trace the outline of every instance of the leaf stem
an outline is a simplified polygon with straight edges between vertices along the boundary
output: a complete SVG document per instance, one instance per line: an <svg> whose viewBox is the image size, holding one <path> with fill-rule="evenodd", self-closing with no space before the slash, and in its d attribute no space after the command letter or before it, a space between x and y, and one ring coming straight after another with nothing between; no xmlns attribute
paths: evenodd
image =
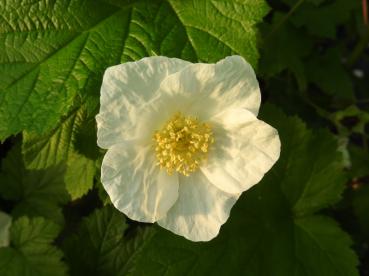
<svg viewBox="0 0 369 276"><path fill-rule="evenodd" d="M365 33L361 38L358 43L355 47L351 54L348 58L346 64L350 67L352 67L361 56L364 51L366 48L369 41L369 28L366 28L366 32Z"/></svg>
<svg viewBox="0 0 369 276"><path fill-rule="evenodd" d="M272 29L267 35L266 34L265 40L267 40L280 28L299 7L303 4L305 0L299 0L289 11Z"/></svg>
<svg viewBox="0 0 369 276"><path fill-rule="evenodd" d="M309 105L314 108L317 113L322 117L329 121L330 122L337 128L337 123L334 119L331 113L326 110L318 105L310 99L306 91L299 90L302 97L306 102Z"/></svg>

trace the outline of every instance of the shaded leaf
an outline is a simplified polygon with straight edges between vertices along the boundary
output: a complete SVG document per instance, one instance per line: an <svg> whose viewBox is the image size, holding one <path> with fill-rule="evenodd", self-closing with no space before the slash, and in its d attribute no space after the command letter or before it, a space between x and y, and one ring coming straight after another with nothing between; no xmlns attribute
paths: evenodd
<svg viewBox="0 0 369 276"><path fill-rule="evenodd" d="M53 245L51 245L59 233L60 229L57 225L49 221L39 218L30 219L26 217L22 217L15 221L11 227L11 247L0 248L0 274L4 276L16 276L20 275L37 276L60 276L67 275L67 269L64 263L61 262L62 252Z"/></svg>
<svg viewBox="0 0 369 276"><path fill-rule="evenodd" d="M25 215L32 216L41 216L57 222L62 223L64 219L59 205L64 204L68 201L69 197L65 189L65 184L63 180L63 176L66 168L60 165L41 170L28 170L25 168L19 146L15 146L3 161L2 166L2 171L0 174L0 196L5 199L10 200L15 202L15 206L12 212L13 216L17 217Z"/></svg>
<svg viewBox="0 0 369 276"><path fill-rule="evenodd" d="M347 101L352 102L354 98L353 86L350 76L345 69L341 61L341 55L337 49L331 49L322 56L316 56L308 60L306 64L306 72L308 80L318 86L322 91L332 97L346 100Z"/></svg>
<svg viewBox="0 0 369 276"><path fill-rule="evenodd" d="M336 36L337 27L347 21L347 20L354 9L360 6L360 1L349 1L343 0L327 1L316 0L312 1L309 1L315 4L305 3L295 12L291 18L291 21L298 27L304 26L311 34L317 35L323 37L331 38L335 38ZM317 4L321 4L318 7Z"/></svg>
<svg viewBox="0 0 369 276"><path fill-rule="evenodd" d="M84 219L77 232L67 239L64 243L63 248L65 252L67 260L70 265L71 275L87 275L91 274L96 275L128 275L131 271L135 264L137 256L140 254L147 241L151 239L151 232L140 229L132 230L127 234L128 226L125 217L111 206L108 206L96 211L87 218Z"/></svg>
<svg viewBox="0 0 369 276"><path fill-rule="evenodd" d="M41 136L33 134L24 133L23 138L22 150L27 168L35 169L45 169L54 166L64 165L66 168L65 175L61 175L61 179L65 181L67 190L73 199L80 197L85 194L92 188L95 169L94 161L86 156L79 153L79 148L77 147L85 143L89 145L81 150L87 155L96 155L96 134L94 133L92 137L88 137L85 141L81 141L80 132L84 131L85 123L89 121L84 103L72 111L68 116L64 117L60 124L49 133L45 135ZM91 145L91 141L95 142L95 146ZM94 130L94 125L91 125L92 131Z"/></svg>
<svg viewBox="0 0 369 276"><path fill-rule="evenodd" d="M310 38L303 32L287 22L281 25L278 23L283 21L283 18L287 15L280 13L275 13L273 19L273 23L269 24L265 23L262 29L264 34L265 40L263 41L262 54L260 61L260 71L268 77L273 76L285 70L288 70L293 73L298 82L300 88L305 90L307 83L305 71L304 59L312 49L313 44Z"/></svg>
<svg viewBox="0 0 369 276"><path fill-rule="evenodd" d="M52 129L59 120L60 116L69 113L76 96L98 95L103 72L108 66L131 60L136 60L145 56L160 55L181 57L185 59L212 62L234 53L241 54L255 66L258 56L256 45L256 31L254 27L269 10L263 0L231 2L223 1L110 1L61 0L51 1L46 0L24 3L18 0L1 2L0 7L2 31L0 35L0 126L0 140L24 130L42 135Z"/></svg>

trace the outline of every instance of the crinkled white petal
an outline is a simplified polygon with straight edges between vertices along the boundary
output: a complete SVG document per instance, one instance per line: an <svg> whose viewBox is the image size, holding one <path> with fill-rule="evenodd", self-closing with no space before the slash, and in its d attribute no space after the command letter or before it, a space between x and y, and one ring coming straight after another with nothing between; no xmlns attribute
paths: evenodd
<svg viewBox="0 0 369 276"><path fill-rule="evenodd" d="M212 239L218 235L221 225L225 223L229 216L232 207L238 199L238 195L231 195L222 191L210 183L206 177L199 171L187 177L183 176L179 176L179 198L172 208L168 212L166 216L158 221L159 225L175 233L193 241L207 241Z"/></svg>
<svg viewBox="0 0 369 276"><path fill-rule="evenodd" d="M144 58L136 62L130 62L110 67L105 72L101 89L100 104L100 112L96 117L98 129L97 135L98 139L97 142L99 146L106 149L115 144L120 143L124 140L134 139L136 134L132 130L136 124L140 122L142 111L154 98L158 96L156 93L163 79L169 75L179 71L191 63L175 58L159 57Z"/></svg>
<svg viewBox="0 0 369 276"><path fill-rule="evenodd" d="M194 241L206 241L216 237L221 226L228 218L231 209L241 193L257 183L279 158L280 143L277 131L265 123L257 119L261 96L257 79L252 68L242 57L232 56L213 64L192 64L183 60L160 57L153 57L112 67L106 71L101 89L100 112L96 117L98 129L98 145L109 150L103 159L101 181L115 207L132 219L144 222L157 222L163 227ZM187 116L196 116L201 121L209 122L213 127L215 141L210 150L207 163L201 165L201 169L187 177L175 174L169 176L166 171L159 169L153 147L153 133L165 124L178 111Z"/></svg>
<svg viewBox="0 0 369 276"><path fill-rule="evenodd" d="M211 122L214 126L214 130L215 142L209 153L208 160L201 168L202 172L206 175L210 182L223 191L233 194L238 194L247 190L260 181L264 175L274 164L278 160L280 153L280 140L277 130L264 122L258 119L249 111L242 109L229 110L217 115Z"/></svg>
<svg viewBox="0 0 369 276"><path fill-rule="evenodd" d="M10 241L10 228L12 220L11 216L5 213L0 211L0 247L5 247L9 245Z"/></svg>
<svg viewBox="0 0 369 276"><path fill-rule="evenodd" d="M259 86L254 72L251 66L240 56L231 56L222 60L215 64L192 64L180 71L165 78L161 84L159 90L161 97L155 103L159 110L163 110L168 113L179 111L190 115L199 117L201 120L205 120L227 109L244 108L256 115L258 114L261 98Z"/></svg>
<svg viewBox="0 0 369 276"><path fill-rule="evenodd" d="M155 156L150 147L138 146L136 141L135 143L113 145L107 152L103 160L101 171L101 181L111 200L116 208L127 215L131 219L142 222L154 222L163 217L176 201L178 197L178 178L176 174L169 176L165 170L160 170L156 163Z"/></svg>

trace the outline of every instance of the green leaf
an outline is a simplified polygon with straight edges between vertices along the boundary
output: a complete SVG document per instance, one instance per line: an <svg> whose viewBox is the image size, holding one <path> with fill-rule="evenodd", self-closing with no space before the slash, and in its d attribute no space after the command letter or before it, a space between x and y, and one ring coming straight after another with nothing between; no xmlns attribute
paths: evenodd
<svg viewBox="0 0 369 276"><path fill-rule="evenodd" d="M95 124L91 125L91 120L88 115L86 104L79 105L79 101L73 110L68 115L64 117L59 125L46 135L41 136L24 132L23 139L22 150L27 168L34 169L45 169L53 166L64 165L66 168L65 174L60 178L65 180L67 190L73 199L78 198L87 193L93 186L93 179L95 172L95 166L94 161L86 156L87 155L94 158L98 155L96 141ZM88 130L87 135L83 134Z"/></svg>
<svg viewBox="0 0 369 276"><path fill-rule="evenodd" d="M336 138L326 130L309 130L303 122L296 117L287 117L276 108L272 106L267 106L263 109L262 118L264 119L279 131L282 144L281 158L275 166L272 171L276 173L273 181L279 183L282 190L290 204L291 208L296 215L307 214L312 213L335 203L341 199L341 195L345 187L347 176L343 171L342 156L338 149L338 143Z"/></svg>
<svg viewBox="0 0 369 276"><path fill-rule="evenodd" d="M87 193L93 186L95 171L96 171L95 162L79 154L71 153L67 162L67 169L64 178L66 184L66 188L72 199L73 200L79 198Z"/></svg>
<svg viewBox="0 0 369 276"><path fill-rule="evenodd" d="M230 3L227 1L180 1L170 0L169 2L180 22L184 27L190 42L199 60L209 62L221 59L225 56L237 53L243 56L255 67L259 56L256 47L256 34L254 26L256 23L260 22L263 16L270 10L264 0L244 1L237 1Z"/></svg>
<svg viewBox="0 0 369 276"><path fill-rule="evenodd" d="M84 219L76 233L71 236L64 242L63 247L68 262L70 266L71 275L102 275L106 276L113 275L128 275L135 263L137 257L141 252L146 243L151 237L151 231L145 231L139 228L135 229L129 229L124 216L111 206L108 206L96 211L87 218Z"/></svg>
<svg viewBox="0 0 369 276"><path fill-rule="evenodd" d="M266 209L276 208L275 202L271 207L264 207L260 204L241 209L238 205L232 214L232 220L225 225L220 236L213 241L207 243L195 244L160 230L151 240L138 260L132 275L204 275L208 274L219 275L244 275L246 270L248 275L308 275L315 276L358 275L356 268L357 258L350 248L351 242L349 236L341 230L333 220L325 217L315 216L292 220L281 217L271 217L278 214ZM250 210L259 207L264 211L269 212L270 216L255 217L251 215L261 215ZM236 218L244 222L235 222Z"/></svg>
<svg viewBox="0 0 369 276"><path fill-rule="evenodd" d="M0 35L0 122L0 140L24 130L40 134L44 134L55 126L61 116L69 112L77 95L98 95L103 72L108 66L150 55L160 55L181 57L193 61L197 60L211 62L235 53L241 54L255 66L258 56L256 45L256 31L255 26L267 12L268 8L264 0L228 2L229 1L205 1L199 0L189 1L99 1L61 0L51 1L43 0L41 2L5 1L0 4L2 31Z"/></svg>
<svg viewBox="0 0 369 276"><path fill-rule="evenodd" d="M306 63L306 72L308 80L318 86L320 89L331 97L343 99L347 101L353 101L354 97L353 86L350 76L344 68L341 62L341 55L337 49L330 49L324 55L320 56L315 56L309 59Z"/></svg>
<svg viewBox="0 0 369 276"><path fill-rule="evenodd" d="M74 142L73 146L78 153L85 156L91 160L97 160L100 156L100 150L97 145L97 133L96 135L97 129L96 124L95 117L87 114L88 107L86 103L86 118L81 122L79 127L75 129ZM96 108L99 105L95 105ZM95 114L95 112L92 113Z"/></svg>
<svg viewBox="0 0 369 276"><path fill-rule="evenodd" d="M62 252L52 245L52 243L60 232L59 226L49 221L39 218L30 219L26 217L22 217L15 221L11 227L11 247L0 248L0 275L7 276L16 276L20 275L35 276L60 276L67 275L66 271L67 269L64 263L61 262Z"/></svg>
<svg viewBox="0 0 369 276"><path fill-rule="evenodd" d="M306 269L310 275L358 275L356 267L358 263L357 257L349 247L352 243L350 237L340 229L336 222L325 217L315 216L308 218L295 220L295 231L296 239L299 243L297 250L299 253L298 259L304 259L303 263L308 264L308 269L305 268L303 264L300 264L300 269L301 273L296 273L296 275L301 275Z"/></svg>
<svg viewBox="0 0 369 276"><path fill-rule="evenodd" d="M264 33L265 40L263 41L262 54L260 61L260 69L261 73L268 77L273 76L287 69L293 73L297 80L300 88L305 89L307 84L306 75L305 77L304 59L311 51L313 44L310 38L303 32L287 22L281 25L279 25L283 20L283 18L287 15L275 12L273 19L273 24L263 24L262 32Z"/></svg>
<svg viewBox="0 0 369 276"><path fill-rule="evenodd" d="M365 187L361 187L354 192L353 205L354 212L356 216L358 219L360 227L360 231L364 236L365 238L369 239L369 215L368 217L369 211L369 186L363 186Z"/></svg>
<svg viewBox="0 0 369 276"><path fill-rule="evenodd" d="M319 210L334 203L339 199L344 186L345 176L342 171L334 137L326 131L311 132L298 118L289 118L273 107L264 107L263 118L278 129L282 143L281 159L257 186L243 194L232 211L230 219L222 228L218 237L208 243L194 243L160 229L149 242L138 259L131 275L244 275L310 275L314 276L359 275L356 267L359 261L350 247L351 240L332 219L314 213Z"/></svg>
<svg viewBox="0 0 369 276"><path fill-rule="evenodd" d="M28 170L25 168L19 146L17 145L11 150L3 161L2 166L2 171L0 174L0 196L5 199L15 201L15 206L12 212L13 216L18 217L23 215L34 216L42 216L58 223L63 223L64 219L60 207L61 204L65 204L69 198L65 188L65 184L63 180L63 176L66 168L62 166L55 166L42 170Z"/></svg>
<svg viewBox="0 0 369 276"><path fill-rule="evenodd" d="M41 136L32 133L24 132L23 135L22 152L27 168L34 169L46 168L51 165L55 165L67 160L70 153L74 151L73 146L75 138L74 136L84 119L85 113L83 106L80 106L71 111L67 116L63 117L60 123L50 132L45 135Z"/></svg>

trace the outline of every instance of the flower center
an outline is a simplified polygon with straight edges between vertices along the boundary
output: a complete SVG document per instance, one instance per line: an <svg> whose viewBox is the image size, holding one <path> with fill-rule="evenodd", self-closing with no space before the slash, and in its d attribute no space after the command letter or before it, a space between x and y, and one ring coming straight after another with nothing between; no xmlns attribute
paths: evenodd
<svg viewBox="0 0 369 276"><path fill-rule="evenodd" d="M182 113L178 112L172 117L160 131L156 131L154 135L154 139L156 143L155 149L159 167L162 169L166 169L170 176L173 172L177 172L187 176L198 169L202 161L206 160L207 158L209 146L214 143L213 133L209 124L200 122L194 117L189 116L185 117Z"/></svg>

